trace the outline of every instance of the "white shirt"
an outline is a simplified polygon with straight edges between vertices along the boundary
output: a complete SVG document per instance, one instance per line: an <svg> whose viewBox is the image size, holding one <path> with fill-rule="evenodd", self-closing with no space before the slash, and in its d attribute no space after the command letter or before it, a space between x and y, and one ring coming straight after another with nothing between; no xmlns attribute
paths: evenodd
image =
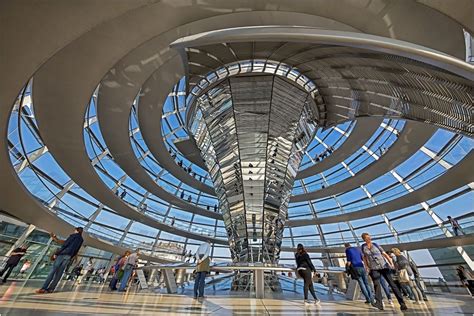
<svg viewBox="0 0 474 316"><path fill-rule="evenodd" d="M202 244L201 244L197 250L195 255L197 258L198 259L202 260L206 259L209 255L210 253L210 244L206 242ZM200 259L200 255L203 255L202 259L201 257Z"/></svg>
<svg viewBox="0 0 474 316"><path fill-rule="evenodd" d="M136 252L133 253L129 255L125 264L130 264L134 266L136 264L137 258L138 256Z"/></svg>

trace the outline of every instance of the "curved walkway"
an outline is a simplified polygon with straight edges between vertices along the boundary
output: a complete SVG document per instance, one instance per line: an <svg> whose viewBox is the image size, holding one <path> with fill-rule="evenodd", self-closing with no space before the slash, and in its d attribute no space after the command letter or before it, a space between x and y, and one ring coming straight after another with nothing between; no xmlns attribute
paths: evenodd
<svg viewBox="0 0 474 316"><path fill-rule="evenodd" d="M368 141L380 126L384 119L382 119L371 117L359 117L354 128L353 129L350 134L340 147L337 148L330 156L315 164L305 169L299 171L296 176L295 180L306 178L322 172L337 165L350 156L365 144L368 142Z"/></svg>
<svg viewBox="0 0 474 316"><path fill-rule="evenodd" d="M341 193L350 191L361 186L368 183L393 169L416 153L433 135L437 129L436 127L421 123L412 121L406 121L405 125L397 140L389 148L387 152L381 156L378 160L373 162L355 175L322 189L309 192L304 194L294 195L290 198L290 202L299 202L321 198Z"/></svg>
<svg viewBox="0 0 474 316"><path fill-rule="evenodd" d="M174 68L181 68L176 64L165 62L177 54L168 48L168 43L174 32L170 31L151 40L132 51L113 67L102 80L99 92L97 110L100 121L100 129L111 154L124 171L150 192L167 200L178 200L171 194L158 187L143 169L138 162L131 146L129 136L129 122L131 107L144 82L152 75L156 77L162 78ZM176 174L181 181L203 192L214 195L214 189L195 179L182 170L167 170L172 174ZM189 207L191 203L180 203L179 207ZM176 82L176 78L171 77L173 86ZM212 213L206 216L213 217ZM136 61L144 61L139 63ZM168 196L167 198L161 196Z"/></svg>
<svg viewBox="0 0 474 316"><path fill-rule="evenodd" d="M139 87L131 84L129 80L133 80L133 75L126 75L123 71L117 72L115 71L103 80L99 93L97 109L97 113L103 137L114 160L123 170L123 171L145 189L161 199L179 207L186 211L216 219L222 219L222 215L218 213L206 210L191 203L186 202L173 194L160 187L151 177L140 164L131 146L129 135L129 120L130 108L135 96L135 92L134 88ZM174 69L181 66L177 63L170 62L163 65L154 73L153 77L163 79ZM169 76L171 81L176 78ZM120 87L120 89L115 90L116 87Z"/></svg>
<svg viewBox="0 0 474 316"><path fill-rule="evenodd" d="M454 190L464 185L474 182L474 173L471 171L474 164L474 150L472 150L463 160L448 170L442 175L428 184L422 187L393 200L371 207L358 211L350 212L313 219L290 220L286 222L286 226L293 227L343 222L364 218L391 212L396 210L400 210L407 207L430 200Z"/></svg>
<svg viewBox="0 0 474 316"><path fill-rule="evenodd" d="M470 245L474 244L474 234L467 234L469 235L455 236L447 238L442 238L430 239L419 241L403 243L385 244L379 244L387 251L394 247L398 248L402 251L408 250L407 251L423 249L436 248L441 248L457 246L461 246ZM308 252L323 253L344 253L346 248L342 247L304 247ZM282 251L294 252L296 248L288 247L282 247Z"/></svg>

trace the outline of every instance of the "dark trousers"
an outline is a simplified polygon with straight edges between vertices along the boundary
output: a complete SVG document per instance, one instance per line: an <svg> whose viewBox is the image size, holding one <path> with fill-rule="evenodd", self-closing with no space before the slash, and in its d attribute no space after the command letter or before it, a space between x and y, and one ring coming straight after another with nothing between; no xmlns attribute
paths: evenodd
<svg viewBox="0 0 474 316"><path fill-rule="evenodd" d="M401 306L406 305L401 294L393 280L390 273L389 269L383 269L379 270L370 270L370 276L374 284L376 301L376 304L381 307L382 305L382 288L380 283L382 277L385 279L395 295L398 301Z"/></svg>
<svg viewBox="0 0 474 316"><path fill-rule="evenodd" d="M4 268L1 272L0 275L0 279L5 274L4 279L3 277L3 282L6 282L12 271L16 266L18 264L11 264L7 263ZM6 274L4 273L6 272Z"/></svg>
<svg viewBox="0 0 474 316"><path fill-rule="evenodd" d="M194 290L194 297L203 297L204 295L205 280L207 272L205 271L201 272L197 272L195 277Z"/></svg>
<svg viewBox="0 0 474 316"><path fill-rule="evenodd" d="M472 280L466 280L466 284L468 289L472 296L474 296L474 281Z"/></svg>
<svg viewBox="0 0 474 316"><path fill-rule="evenodd" d="M303 278L304 284L304 299L307 300L308 298L308 289L315 300L318 298L317 297L315 293L312 279L312 275L311 271L308 268L304 270L298 270L298 274Z"/></svg>

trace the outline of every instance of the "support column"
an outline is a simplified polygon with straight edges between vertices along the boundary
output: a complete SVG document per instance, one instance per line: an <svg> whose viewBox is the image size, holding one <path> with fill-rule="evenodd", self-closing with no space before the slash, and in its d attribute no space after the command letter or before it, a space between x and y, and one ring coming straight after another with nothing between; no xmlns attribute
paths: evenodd
<svg viewBox="0 0 474 316"><path fill-rule="evenodd" d="M55 212L54 208L58 202L60 202L62 198L75 184L72 180L69 180L64 186L62 190L57 194L55 196L52 201L48 203L48 208L49 208L54 212Z"/></svg>
<svg viewBox="0 0 474 316"><path fill-rule="evenodd" d="M259 299L263 299L264 297L264 270L259 269L255 269L257 270L254 270L254 279L256 298Z"/></svg>
<svg viewBox="0 0 474 316"><path fill-rule="evenodd" d="M46 254L50 247L53 240L54 239L50 238L49 239L44 248L39 254L35 261L33 262L25 279L25 281L28 281L35 270L37 266L42 260L43 258Z"/></svg>

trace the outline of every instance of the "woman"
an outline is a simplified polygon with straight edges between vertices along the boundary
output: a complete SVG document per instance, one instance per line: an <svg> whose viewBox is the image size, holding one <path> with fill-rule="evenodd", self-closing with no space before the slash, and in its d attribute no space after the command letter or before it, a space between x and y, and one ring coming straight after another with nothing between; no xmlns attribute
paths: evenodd
<svg viewBox="0 0 474 316"><path fill-rule="evenodd" d="M411 297L410 298L415 300L417 304L423 304L423 299L422 294L417 287L413 281L413 277L414 275L409 263L408 259L402 255L401 251L397 248L392 248L392 252L393 252L396 258L395 267L398 275L398 279L401 285Z"/></svg>
<svg viewBox="0 0 474 316"><path fill-rule="evenodd" d="M295 258L297 266L296 272L304 281L304 303L311 303L308 299L308 289L315 300L315 304L319 304L320 300L318 299L314 290L312 279L312 272L316 272L316 271L307 252L302 244L298 244L297 249L295 254Z"/></svg>
<svg viewBox="0 0 474 316"><path fill-rule="evenodd" d="M113 291L117 290L117 285L118 281L122 278L123 274L123 269L122 269L127 259L131 252L127 250L124 254L124 255L118 258L115 265L111 268L113 268L113 276L109 284L109 288Z"/></svg>

